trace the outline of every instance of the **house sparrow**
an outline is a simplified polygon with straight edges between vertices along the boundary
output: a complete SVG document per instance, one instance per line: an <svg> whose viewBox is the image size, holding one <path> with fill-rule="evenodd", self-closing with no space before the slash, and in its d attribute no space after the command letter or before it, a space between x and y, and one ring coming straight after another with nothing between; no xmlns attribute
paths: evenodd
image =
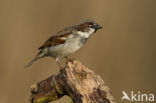
<svg viewBox="0 0 156 103"><path fill-rule="evenodd" d="M32 63L41 58L48 56L50 56L56 59L56 61L59 65L61 68L59 61L60 58L66 57L71 54L75 52L81 48L86 42L91 35L97 31L97 30L102 28L102 26L101 26L94 21L92 20L84 20L76 25L66 28L63 30L53 35L40 47L39 48L40 51L39 52L32 61L25 66L25 68L26 68L32 65Z"/></svg>

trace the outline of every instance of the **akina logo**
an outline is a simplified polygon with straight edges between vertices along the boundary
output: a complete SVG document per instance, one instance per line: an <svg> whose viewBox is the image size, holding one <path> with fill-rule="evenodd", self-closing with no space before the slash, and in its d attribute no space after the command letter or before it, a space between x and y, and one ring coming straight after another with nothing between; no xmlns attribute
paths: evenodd
<svg viewBox="0 0 156 103"><path fill-rule="evenodd" d="M153 102L154 100L154 94L152 93L148 94L144 93L142 93L139 91L137 92L131 91L130 94L129 94L124 91L122 91L123 97L122 95L121 101L127 100L130 101L134 102L132 101L137 102L144 102L142 101L147 102Z"/></svg>

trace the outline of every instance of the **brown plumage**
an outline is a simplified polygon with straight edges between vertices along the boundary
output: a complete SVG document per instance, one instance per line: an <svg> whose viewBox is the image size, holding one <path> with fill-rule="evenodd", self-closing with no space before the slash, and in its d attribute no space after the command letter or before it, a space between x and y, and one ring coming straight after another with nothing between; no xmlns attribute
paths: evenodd
<svg viewBox="0 0 156 103"><path fill-rule="evenodd" d="M97 31L97 29L101 29L102 27L92 20L85 20L76 25L66 28L59 32L51 36L43 45L38 48L40 50L39 52L32 61L31 61L24 67L26 68L30 66L34 62L39 59L47 56L51 56L51 57L55 58L59 65L59 59L67 56L75 52L81 48L86 42L91 35Z"/></svg>
<svg viewBox="0 0 156 103"><path fill-rule="evenodd" d="M63 35L61 35L57 35L59 36L53 36L48 39L40 48L39 46L39 49L43 49L49 47L55 46L61 44L63 44L65 41L65 39L63 39ZM66 37L70 36L70 32L65 34L64 35Z"/></svg>
<svg viewBox="0 0 156 103"><path fill-rule="evenodd" d="M78 31L84 31L84 29L90 25L94 24L90 22L87 22L83 24L80 24L77 28Z"/></svg>

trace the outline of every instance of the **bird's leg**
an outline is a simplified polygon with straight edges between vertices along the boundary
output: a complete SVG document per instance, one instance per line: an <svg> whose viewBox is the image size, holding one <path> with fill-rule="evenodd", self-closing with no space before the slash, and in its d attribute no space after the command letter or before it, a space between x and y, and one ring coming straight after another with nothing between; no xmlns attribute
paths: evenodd
<svg viewBox="0 0 156 103"><path fill-rule="evenodd" d="M58 58L56 58L56 61L60 68L61 70L62 68L62 67L60 63Z"/></svg>

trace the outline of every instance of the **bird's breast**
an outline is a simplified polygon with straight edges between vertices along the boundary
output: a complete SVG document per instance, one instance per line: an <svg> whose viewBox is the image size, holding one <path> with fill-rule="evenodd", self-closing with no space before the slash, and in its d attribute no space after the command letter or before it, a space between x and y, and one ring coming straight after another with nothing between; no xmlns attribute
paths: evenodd
<svg viewBox="0 0 156 103"><path fill-rule="evenodd" d="M52 47L49 48L49 55L56 58L58 57L59 58L67 56L75 52L82 47L84 43L82 43L82 41L80 37L75 37L70 39L69 39L63 44L62 44Z"/></svg>
<svg viewBox="0 0 156 103"><path fill-rule="evenodd" d="M80 37L76 37L71 39L70 39L66 41L63 48L64 48L64 52L70 53L74 53L76 51L80 48L81 48L83 44L81 44L81 38Z"/></svg>

